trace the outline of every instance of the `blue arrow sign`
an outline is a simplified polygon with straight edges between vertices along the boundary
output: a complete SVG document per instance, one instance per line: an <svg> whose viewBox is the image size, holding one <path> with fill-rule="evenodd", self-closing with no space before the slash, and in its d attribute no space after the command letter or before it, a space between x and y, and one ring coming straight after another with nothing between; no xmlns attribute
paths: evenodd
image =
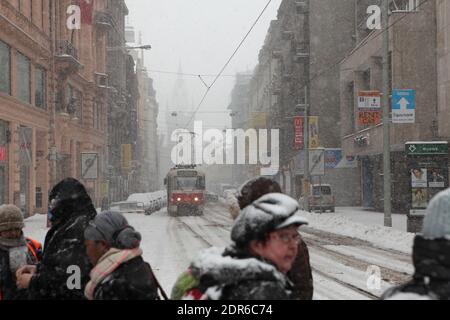
<svg viewBox="0 0 450 320"><path fill-rule="evenodd" d="M416 108L415 98L416 92L415 90L393 90L392 97L392 109L395 110L415 110Z"/></svg>

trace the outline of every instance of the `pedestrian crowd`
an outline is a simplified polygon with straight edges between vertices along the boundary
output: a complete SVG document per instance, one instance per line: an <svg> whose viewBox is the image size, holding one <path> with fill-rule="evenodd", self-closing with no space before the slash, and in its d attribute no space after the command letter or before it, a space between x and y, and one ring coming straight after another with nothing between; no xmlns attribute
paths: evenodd
<svg viewBox="0 0 450 320"><path fill-rule="evenodd" d="M144 260L141 247L142 235L118 212L107 211L97 214L94 205L84 186L77 180L70 178L63 180L53 188L49 195L49 212L50 228L45 237L44 246L23 234L24 222L22 211L14 205L0 205L0 300L157 300L161 299L218 300L313 300L314 287L308 247L298 230L309 223L300 213L298 202L283 193L279 184L270 178L259 177L246 182L238 191L235 199L227 199L230 213L234 220L230 235L231 245L224 249L209 248L199 253L179 276L168 297L155 276L149 263ZM450 299L450 189L437 195L429 205L422 232L415 236L412 259L416 270L410 282L388 289L381 298L389 300L410 299L428 299L445 300Z"/></svg>

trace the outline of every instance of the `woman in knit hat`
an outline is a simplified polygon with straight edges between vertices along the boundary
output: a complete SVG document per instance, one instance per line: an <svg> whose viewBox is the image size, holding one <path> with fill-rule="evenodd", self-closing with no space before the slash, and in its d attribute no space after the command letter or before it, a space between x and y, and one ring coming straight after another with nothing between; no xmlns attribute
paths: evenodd
<svg viewBox="0 0 450 320"><path fill-rule="evenodd" d="M413 253L413 263L415 267L415 272L412 280L405 284L390 289L383 295L382 299L395 300L450 300L450 189L447 189L434 197L428 206L423 225L422 233L417 235L414 240Z"/></svg>
<svg viewBox="0 0 450 320"><path fill-rule="evenodd" d="M312 300L314 291L313 284L312 269L310 263L309 250L307 245L300 235L298 246L298 253L293 265L287 277L293 282L293 294L294 299L303 300ZM250 180L245 183L239 188L237 196L238 209L243 210L258 199L267 194L274 193L282 193L281 187L275 180L265 177L258 177Z"/></svg>
<svg viewBox="0 0 450 320"><path fill-rule="evenodd" d="M198 283L183 295L183 299L189 298L223 300L286 300L293 299L292 292L292 285L287 275L291 269L297 254L299 237L298 227L307 224L307 220L297 215L299 210L297 201L285 195L272 193L264 196L247 206L237 218L231 230L232 245L224 250L213 248L203 251L191 264L190 271Z"/></svg>
<svg viewBox="0 0 450 320"><path fill-rule="evenodd" d="M15 273L20 267L37 263L40 257L40 244L35 241L25 237L22 230L24 226L23 215L19 208L13 205L2 205L0 208L0 300L11 300L26 299L26 294L23 290L19 290L16 285L16 278Z"/></svg>
<svg viewBox="0 0 450 320"><path fill-rule="evenodd" d="M157 299L157 282L149 264L144 261L142 257L142 250L140 249L141 235L130 226L125 218L122 214L115 212L105 212L98 215L94 220L90 222L84 233L87 254L91 262L94 266L90 274L91 279L85 289L85 295L90 300L153 300Z"/></svg>

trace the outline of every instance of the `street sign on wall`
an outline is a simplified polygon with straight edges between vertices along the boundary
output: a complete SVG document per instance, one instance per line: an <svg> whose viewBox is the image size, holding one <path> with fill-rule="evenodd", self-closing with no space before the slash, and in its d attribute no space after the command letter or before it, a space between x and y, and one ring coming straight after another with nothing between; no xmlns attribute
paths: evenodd
<svg viewBox="0 0 450 320"><path fill-rule="evenodd" d="M81 179L86 180L93 180L98 179L98 153L82 153L81 156Z"/></svg>
<svg viewBox="0 0 450 320"><path fill-rule="evenodd" d="M376 109L381 109L381 93L378 91L360 91L358 95L358 108L359 110L363 109L367 109L371 110Z"/></svg>
<svg viewBox="0 0 450 320"><path fill-rule="evenodd" d="M361 125L376 125L381 123L381 112L379 111L359 111L358 114L358 123Z"/></svg>
<svg viewBox="0 0 450 320"><path fill-rule="evenodd" d="M392 122L399 124L411 123L415 123L415 114L416 104L415 99L416 91L408 89L409 90L393 90L392 97Z"/></svg>
<svg viewBox="0 0 450 320"><path fill-rule="evenodd" d="M358 121L359 125L367 126L370 125L376 125L381 123L381 93L378 91L360 91L358 94Z"/></svg>
<svg viewBox="0 0 450 320"><path fill-rule="evenodd" d="M321 176L325 175L325 149L315 149L313 150L309 150L309 166L311 176ZM305 151L300 151L298 155L294 158L295 174L300 175L304 175L304 169Z"/></svg>
<svg viewBox="0 0 450 320"><path fill-rule="evenodd" d="M406 152L409 156L420 155L447 155L448 153L448 143L444 141L445 142L407 142L406 145Z"/></svg>

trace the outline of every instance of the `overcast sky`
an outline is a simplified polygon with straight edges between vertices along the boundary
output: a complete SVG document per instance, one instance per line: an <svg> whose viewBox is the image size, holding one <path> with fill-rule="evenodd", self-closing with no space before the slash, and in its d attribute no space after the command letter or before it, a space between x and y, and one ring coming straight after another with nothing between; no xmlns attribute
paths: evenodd
<svg viewBox="0 0 450 320"><path fill-rule="evenodd" d="M268 0L126 0L130 12L129 17L129 23L135 27L136 33L142 31L142 43L152 45L152 50L146 52L145 61L147 69L176 72L180 63L184 73L199 74L217 74L224 65L252 25L266 4ZM273 0L259 22L226 70L223 74L229 75L253 69L257 63L259 51L264 41L271 20L276 19L277 11L282 0ZM231 121L227 113L206 113L209 112L226 111L230 100L230 95L234 82L234 77L222 77L217 82L199 111L198 116L203 118L207 122L205 126L222 128ZM149 74L154 80L155 87L157 91L157 99L163 112L168 104L171 111L177 108L170 105L170 99L177 76L153 72ZM197 77L184 77L189 91L190 99L186 107L195 109L200 101L206 88ZM209 76L205 81L212 82L214 78Z"/></svg>

